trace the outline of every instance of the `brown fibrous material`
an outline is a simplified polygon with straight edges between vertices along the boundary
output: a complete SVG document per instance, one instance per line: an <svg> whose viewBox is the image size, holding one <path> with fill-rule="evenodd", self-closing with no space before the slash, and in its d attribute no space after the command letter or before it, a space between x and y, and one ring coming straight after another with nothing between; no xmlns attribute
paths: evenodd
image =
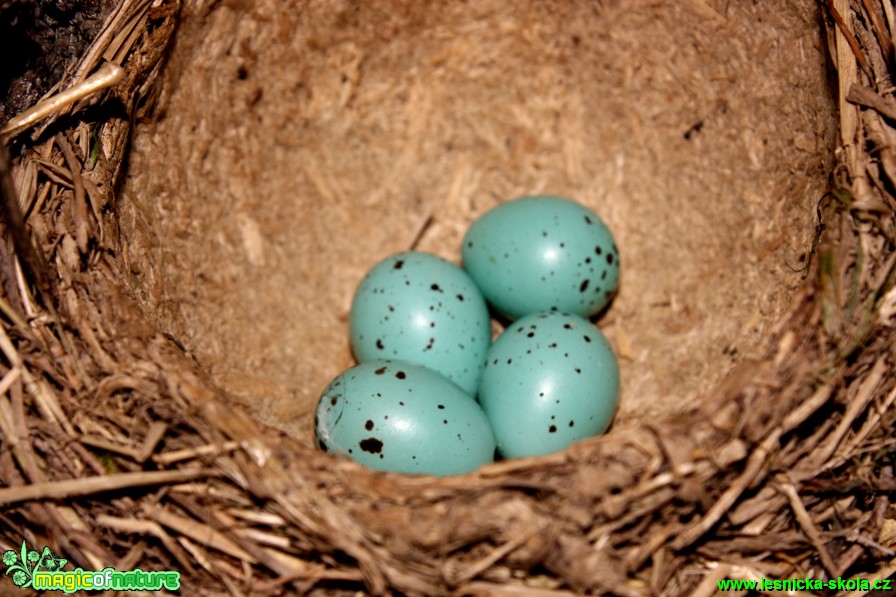
<svg viewBox="0 0 896 597"><path fill-rule="evenodd" d="M582 593L629 595L711 595L723 578L888 578L895 573L896 518L890 503L894 489L896 303L894 237L893 87L891 81L894 14L886 2L833 0L819 18L836 75L840 135L830 168L830 189L817 203L817 219L806 234L809 246L806 278L788 292L788 307L769 322L743 359L716 384L678 410L627 422L608 434L547 457L500 462L463 477L440 479L377 473L320 452L253 419L228 390L146 313L144 297L135 297L119 242L118 198L132 126L159 99L157 76L179 20L222 18L220 10L247 10L244 3L122 2L85 56L85 78L105 55L125 68L125 82L95 101L119 106L97 121L73 105L33 140L18 138L11 171L30 241L48 264L53 289L38 286L7 239L14 236L3 230L0 348L0 551L44 544L84 569L127 568L181 570L184 594L353 593L559 595ZM680 18L726 19L724 4L690 0Z"/></svg>

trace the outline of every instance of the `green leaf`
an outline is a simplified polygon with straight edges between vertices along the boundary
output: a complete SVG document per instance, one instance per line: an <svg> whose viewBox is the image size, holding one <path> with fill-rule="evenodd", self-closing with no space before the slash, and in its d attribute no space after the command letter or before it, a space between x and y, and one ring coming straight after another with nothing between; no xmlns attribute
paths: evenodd
<svg viewBox="0 0 896 597"><path fill-rule="evenodd" d="M27 566L27 554L28 550L27 547L26 542L24 539L22 544L21 551L21 561L24 566ZM25 568L26 571L29 568Z"/></svg>

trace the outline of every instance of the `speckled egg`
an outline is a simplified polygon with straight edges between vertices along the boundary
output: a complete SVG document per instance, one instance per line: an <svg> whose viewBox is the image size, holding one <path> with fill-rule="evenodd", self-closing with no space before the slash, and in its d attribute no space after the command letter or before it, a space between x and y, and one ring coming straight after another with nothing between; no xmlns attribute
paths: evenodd
<svg viewBox="0 0 896 597"><path fill-rule="evenodd" d="M606 306L616 291L619 277L619 254L610 230L593 211L574 201L559 197L543 195L519 198L500 205L480 216L469 229L462 243L463 265L480 289L487 300L495 309L513 319L532 313L553 311L573 313L585 317L593 315Z"/></svg>
<svg viewBox="0 0 896 597"><path fill-rule="evenodd" d="M487 418L477 402L444 377L424 367L402 362L375 361L361 364L342 373L324 391L316 408L315 429L319 447L326 451L343 453L360 463L374 469L397 472L451 475L469 472L494 459L495 439Z"/></svg>
<svg viewBox="0 0 896 597"><path fill-rule="evenodd" d="M425 366L444 375L470 395L475 395L487 350L491 340L490 316L485 300L473 281L461 268L437 256L420 252L405 252L386 258L371 269L359 285L353 299L350 316L350 332L353 351L359 362L385 359L402 360Z"/></svg>
<svg viewBox="0 0 896 597"><path fill-rule="evenodd" d="M494 343L488 353L479 392L479 400L492 425L500 452L505 457L537 456L561 450L575 441L604 432L610 424L617 406L619 386L618 364L609 344L601 332L587 320L574 315L559 313L545 313L526 316L511 324Z"/></svg>

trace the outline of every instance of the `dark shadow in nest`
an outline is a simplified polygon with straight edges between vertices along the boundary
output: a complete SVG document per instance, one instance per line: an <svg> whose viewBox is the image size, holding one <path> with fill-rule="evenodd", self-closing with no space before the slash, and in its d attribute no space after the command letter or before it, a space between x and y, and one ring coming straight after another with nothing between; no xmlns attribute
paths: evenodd
<svg viewBox="0 0 896 597"><path fill-rule="evenodd" d="M80 58L96 36L106 18L118 3L114 0L40 0L36 2L21 0L0 0L0 55L14 57L14 59L0 61L0 125L33 105L65 76L67 70Z"/></svg>

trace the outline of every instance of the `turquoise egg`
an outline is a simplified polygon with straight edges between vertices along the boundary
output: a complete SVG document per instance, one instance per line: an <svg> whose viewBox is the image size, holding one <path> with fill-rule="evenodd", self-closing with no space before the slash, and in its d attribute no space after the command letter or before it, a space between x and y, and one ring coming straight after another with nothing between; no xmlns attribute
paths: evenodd
<svg viewBox="0 0 896 597"><path fill-rule="evenodd" d="M373 469L407 473L422 473L436 475L453 475L469 472L493 460L496 446L494 436L484 412L476 401L444 377L424 367L404 362L375 361L360 364L344 372L331 382L322 395L316 409L315 430L319 447L325 451L342 453Z"/></svg>
<svg viewBox="0 0 896 597"><path fill-rule="evenodd" d="M590 317L604 308L616 292L619 275L619 254L610 230L594 212L578 203L564 198L544 195L519 198L500 205L480 216L469 229L462 243L463 266L479 287L488 302L498 311L513 319L532 313L558 311Z"/></svg>
<svg viewBox="0 0 896 597"><path fill-rule="evenodd" d="M545 313L526 316L511 324L489 349L479 391L479 400L492 425L500 453L505 457L537 456L561 450L575 441L605 432L612 420L618 403L619 381L618 364L610 346L602 333L587 320L574 315L559 313Z"/></svg>
<svg viewBox="0 0 896 597"><path fill-rule="evenodd" d="M475 395L491 336L490 316L485 300L473 281L461 268L437 256L420 252L404 252L386 258L371 269L359 285L353 299L350 316L350 332L353 351L359 362L378 360L401 360L425 366L445 376L470 395Z"/></svg>

